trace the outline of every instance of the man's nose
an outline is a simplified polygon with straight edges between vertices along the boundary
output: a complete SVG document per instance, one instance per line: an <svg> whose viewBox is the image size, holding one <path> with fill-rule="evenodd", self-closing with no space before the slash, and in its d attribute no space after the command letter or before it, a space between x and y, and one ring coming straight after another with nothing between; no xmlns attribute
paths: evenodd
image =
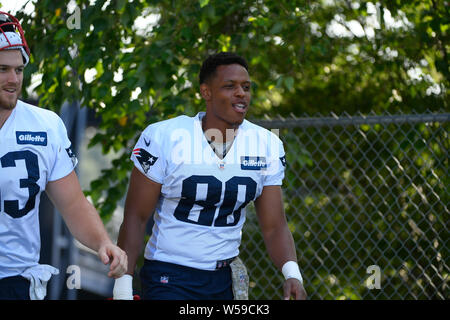
<svg viewBox="0 0 450 320"><path fill-rule="evenodd" d="M18 83L19 79L19 77L15 70L13 69L9 69L7 75L7 79L8 83L14 83L14 84Z"/></svg>
<svg viewBox="0 0 450 320"><path fill-rule="evenodd" d="M237 85L237 89L235 93L236 96L241 97L245 96L245 92L243 88L241 88L243 87L239 85L238 87Z"/></svg>

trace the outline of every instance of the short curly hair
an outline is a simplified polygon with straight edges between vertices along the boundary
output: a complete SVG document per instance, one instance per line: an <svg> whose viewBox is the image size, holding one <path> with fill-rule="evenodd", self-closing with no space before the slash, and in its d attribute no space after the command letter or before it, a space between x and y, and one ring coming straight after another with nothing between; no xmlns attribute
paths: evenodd
<svg viewBox="0 0 450 320"><path fill-rule="evenodd" d="M221 52L209 56L203 63L199 75L199 83L202 84L206 82L215 75L216 70L218 66L223 65L238 64L244 67L248 72L248 64L246 60L242 57L232 52Z"/></svg>

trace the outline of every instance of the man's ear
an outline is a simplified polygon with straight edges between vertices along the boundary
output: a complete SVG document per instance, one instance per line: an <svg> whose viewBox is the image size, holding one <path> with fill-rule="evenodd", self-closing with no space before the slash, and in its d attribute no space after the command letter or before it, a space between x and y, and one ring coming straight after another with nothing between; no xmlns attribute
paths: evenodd
<svg viewBox="0 0 450 320"><path fill-rule="evenodd" d="M211 91L208 85L209 84L204 83L200 85L200 93L202 97L205 101L207 101L211 99Z"/></svg>

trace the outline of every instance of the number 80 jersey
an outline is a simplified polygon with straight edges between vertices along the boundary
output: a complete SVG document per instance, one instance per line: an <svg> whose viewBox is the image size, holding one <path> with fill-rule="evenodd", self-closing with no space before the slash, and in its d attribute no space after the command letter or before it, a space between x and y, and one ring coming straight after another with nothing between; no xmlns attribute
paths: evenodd
<svg viewBox="0 0 450 320"><path fill-rule="evenodd" d="M53 112L27 104L19 100L16 106L0 130L0 278L19 275L26 269L38 264L40 254L39 205L41 192L45 189L48 182L60 179L69 174L76 165L77 161L70 149L70 142L68 138L66 129L61 119Z"/></svg>
<svg viewBox="0 0 450 320"><path fill-rule="evenodd" d="M220 261L238 256L242 227L245 221L245 206L260 196L264 186L273 185L281 185L284 177L285 155L281 140L273 133L246 120L241 124L231 147L223 159L218 158L206 139L200 122L205 113L201 112L195 117L182 116L150 125L144 130L133 151L131 158L138 169L150 179L162 185L160 197L154 215L155 224L145 250L145 259L163 261L205 270L215 270Z"/></svg>

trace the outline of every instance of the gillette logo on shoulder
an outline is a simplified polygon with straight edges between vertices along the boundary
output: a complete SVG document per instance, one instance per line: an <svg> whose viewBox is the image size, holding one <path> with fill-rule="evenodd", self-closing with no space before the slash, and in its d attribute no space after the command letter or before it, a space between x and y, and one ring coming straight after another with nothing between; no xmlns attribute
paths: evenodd
<svg viewBox="0 0 450 320"><path fill-rule="evenodd" d="M47 146L47 133L45 132L38 132L20 131L16 131L16 138L17 144L27 144L36 145Z"/></svg>
<svg viewBox="0 0 450 320"><path fill-rule="evenodd" d="M267 168L266 158L265 157L253 156L242 156L241 159L241 169L244 170L263 170Z"/></svg>

